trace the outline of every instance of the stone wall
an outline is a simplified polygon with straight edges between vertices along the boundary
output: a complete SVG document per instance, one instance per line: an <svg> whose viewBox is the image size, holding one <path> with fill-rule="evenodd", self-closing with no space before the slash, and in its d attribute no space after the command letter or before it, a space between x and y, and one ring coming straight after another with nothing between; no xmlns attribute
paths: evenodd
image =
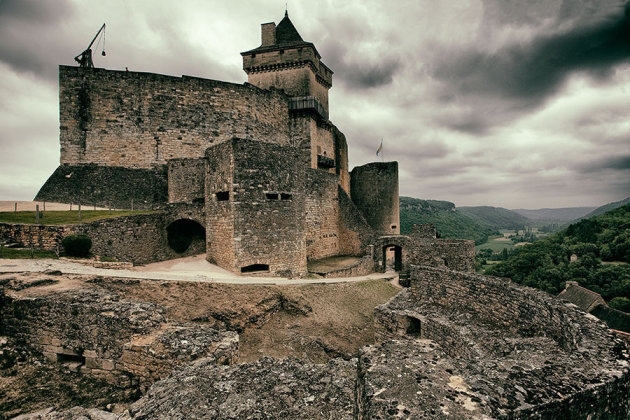
<svg viewBox="0 0 630 420"><path fill-rule="evenodd" d="M149 73L114 71L102 69L60 66L60 127L61 163L74 165L89 163L106 166L119 166L131 168L150 168L156 165L164 165L171 158L202 157L207 147L234 137L254 138L260 141L288 144L288 98L279 91L265 91L250 85L241 85L186 76L176 77Z"/></svg>
<svg viewBox="0 0 630 420"><path fill-rule="evenodd" d="M248 75L248 82L265 89L272 87L284 90L289 96L314 96L324 107L328 112L328 90L332 84L332 71L321 63L319 56L314 47L307 45L301 45L297 48L279 48L272 46L266 51L247 52L243 53L243 68Z"/></svg>
<svg viewBox="0 0 630 420"><path fill-rule="evenodd" d="M74 233L74 228L72 225L64 226L54 226L27 224L0 223L0 241L5 241L9 243L16 243L20 246L24 247L54 251L58 249L62 249L60 244L63 238L68 235Z"/></svg>
<svg viewBox="0 0 630 420"><path fill-rule="evenodd" d="M210 235L208 239L208 259L229 270L239 272L255 265L267 266L269 272L275 275L292 275L306 272L306 236L304 206L304 168L301 164L300 149L234 138L229 142L209 149L206 153L208 160L206 184L206 210ZM217 196L217 192L225 194Z"/></svg>
<svg viewBox="0 0 630 420"><path fill-rule="evenodd" d="M192 246L183 253L177 253L168 246L167 235L167 227L169 223L165 213L152 213L119 217L86 223L60 226L46 225L14 224L0 223L0 239L5 239L10 242L14 242L26 247L32 246L39 249L64 251L61 242L64 237L70 234L82 233L88 235L92 241L91 253L103 257L107 257L136 264L142 264L193 255L204 252L203 243L199 246Z"/></svg>
<svg viewBox="0 0 630 420"><path fill-rule="evenodd" d="M7 294L0 313L0 334L10 336L36 356L40 354L52 362L61 362L84 374L95 376L121 388L138 388L143 392L155 381L167 376L175 366L186 364L203 357L211 357L215 363L228 364L236 362L238 355L238 335L233 332L220 332L205 326L171 323L165 318L165 309L155 304L123 300L114 294L95 288L49 294L44 296L23 298Z"/></svg>
<svg viewBox="0 0 630 420"><path fill-rule="evenodd" d="M90 205L120 209L150 209L159 204L166 203L168 199L166 166L159 166L149 169L133 169L115 166L98 166L94 164L70 164L62 163L49 178L39 191L35 198L36 201L44 201Z"/></svg>
<svg viewBox="0 0 630 420"><path fill-rule="evenodd" d="M168 161L168 203L203 203L205 199L205 158L184 158L180 159L172 159Z"/></svg>
<svg viewBox="0 0 630 420"><path fill-rule="evenodd" d="M376 162L354 167L350 175L350 188L352 200L363 214L370 225L378 234L386 235L400 234L399 207L398 168L397 162Z"/></svg>
<svg viewBox="0 0 630 420"><path fill-rule="evenodd" d="M500 328L511 333L517 333L524 336L543 336L551 338L567 351L575 350L584 338L578 324L572 321L577 315L566 307L561 301L534 289L522 287L504 279L436 268L413 266L411 274L412 281L410 286L411 298L415 301L430 301L433 305L437 305L447 312L465 308L468 313L475 318L476 323Z"/></svg>
<svg viewBox="0 0 630 420"><path fill-rule="evenodd" d="M375 336L377 344L360 349L356 398L358 418L396 417L415 418L429 417L478 418L627 418L630 413L630 367L627 347L609 331L603 323L573 306L540 291L517 285L504 279L428 267L412 267L411 286L375 310Z"/></svg>
<svg viewBox="0 0 630 420"><path fill-rule="evenodd" d="M412 244L409 250L409 263L413 264L431 266L439 266L446 267L453 270L471 272L475 272L475 246L474 241L470 240L446 239L439 238L437 239L412 239Z"/></svg>
<svg viewBox="0 0 630 420"><path fill-rule="evenodd" d="M306 226L306 237L307 259L314 260L340 254L340 244L338 228L339 211L338 200L338 177L333 174L313 169L307 169L306 173L305 200Z"/></svg>
<svg viewBox="0 0 630 420"><path fill-rule="evenodd" d="M384 269L383 259L384 257L383 249L392 246L400 247L402 259L402 271L408 271L412 265L417 265L448 268L459 271L474 272L475 256L474 252L475 248L474 241L468 240L433 238L421 236L390 235L380 237L374 241L375 247L374 257L376 261L376 265Z"/></svg>
<svg viewBox="0 0 630 420"><path fill-rule="evenodd" d="M233 270L236 265L235 260L235 243L233 198L234 190L233 174L234 168L233 143L229 141L206 149L205 201L206 215L206 232L207 236L206 249L206 257L209 262Z"/></svg>
<svg viewBox="0 0 630 420"><path fill-rule="evenodd" d="M364 276L370 274L374 272L374 261L372 255L369 253L365 255L358 261L353 265L335 270L330 271L323 273L315 273L320 275L324 278L343 278L360 276Z"/></svg>
<svg viewBox="0 0 630 420"><path fill-rule="evenodd" d="M339 254L344 255L362 255L365 251L366 247L373 243L375 237L374 232L365 219L363 215L352 201L346 190L339 186L338 191L339 219L338 228Z"/></svg>
<svg viewBox="0 0 630 420"><path fill-rule="evenodd" d="M297 275L306 273L306 247L304 169L299 160L299 151L294 148L239 139L233 139L234 167L233 203L235 222L234 229L235 237L240 238L235 247L236 270L255 264L267 264L270 272L279 275Z"/></svg>

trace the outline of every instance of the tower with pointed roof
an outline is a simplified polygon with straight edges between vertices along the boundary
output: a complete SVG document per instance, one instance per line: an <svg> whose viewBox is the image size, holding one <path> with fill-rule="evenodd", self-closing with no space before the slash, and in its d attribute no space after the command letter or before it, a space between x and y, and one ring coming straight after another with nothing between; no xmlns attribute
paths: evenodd
<svg viewBox="0 0 630 420"><path fill-rule="evenodd" d="M264 89L275 88L284 90L288 95L295 98L293 102L295 107L309 108L320 114L323 119L328 119L328 91L332 85L332 70L321 61L321 57L313 43L304 41L289 18L286 11L284 17L277 26L274 22L261 24L261 45L254 49L240 53L243 57L243 69L248 74L248 83Z"/></svg>

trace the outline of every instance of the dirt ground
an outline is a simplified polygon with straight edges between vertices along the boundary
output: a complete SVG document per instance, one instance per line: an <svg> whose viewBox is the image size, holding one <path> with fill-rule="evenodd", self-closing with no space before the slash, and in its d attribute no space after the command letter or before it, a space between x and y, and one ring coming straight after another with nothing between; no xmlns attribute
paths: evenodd
<svg viewBox="0 0 630 420"><path fill-rule="evenodd" d="M386 280L380 279L348 283L292 285L283 286L214 284L206 283L141 281L125 279L97 279L99 286L117 293L129 299L153 302L165 306L169 318L182 322L198 322L236 331L240 334L240 361L246 362L256 360L264 356L283 357L292 356L318 363L324 362L331 357L342 356L348 358L354 356L360 347L373 341L373 329L372 324L374 307L387 301L401 289Z"/></svg>

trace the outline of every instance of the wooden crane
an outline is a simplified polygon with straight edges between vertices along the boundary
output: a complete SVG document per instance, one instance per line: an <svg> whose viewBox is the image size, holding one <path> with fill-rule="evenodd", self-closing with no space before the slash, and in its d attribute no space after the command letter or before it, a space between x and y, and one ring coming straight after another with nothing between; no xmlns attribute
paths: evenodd
<svg viewBox="0 0 630 420"><path fill-rule="evenodd" d="M92 52L91 48L94 43L102 32L103 36L103 45L102 56L106 56L105 49L105 42L104 38L105 34L105 29L106 25L104 23L99 30L89 45L88 48L74 58L81 68L93 68L94 66L92 58Z"/></svg>

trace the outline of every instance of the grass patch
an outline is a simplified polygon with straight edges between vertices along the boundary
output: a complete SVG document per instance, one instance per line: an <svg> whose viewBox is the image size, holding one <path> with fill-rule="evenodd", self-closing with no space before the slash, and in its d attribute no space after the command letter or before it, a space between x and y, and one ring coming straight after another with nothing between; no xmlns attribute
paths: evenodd
<svg viewBox="0 0 630 420"><path fill-rule="evenodd" d="M2 248L0 252L0 258L11 259L25 259L36 258L34 259L43 258L50 258L57 259L57 256L54 251L42 250L34 249L32 253L30 249L8 248Z"/></svg>
<svg viewBox="0 0 630 420"><path fill-rule="evenodd" d="M476 250L485 249L492 249L493 252L501 252L504 248L510 250L514 249L514 243L510 240L505 240L503 236L495 237L489 238L487 242L476 246Z"/></svg>
<svg viewBox="0 0 630 420"><path fill-rule="evenodd" d="M76 224L112 218L140 214L146 214L155 213L152 211L132 211L112 210L111 213L107 210L81 210L81 221L78 217L78 210L70 211L52 211L40 212L40 219L39 224L46 225L57 225ZM35 224L35 211L20 211L16 212L0 212L0 222L9 223Z"/></svg>

